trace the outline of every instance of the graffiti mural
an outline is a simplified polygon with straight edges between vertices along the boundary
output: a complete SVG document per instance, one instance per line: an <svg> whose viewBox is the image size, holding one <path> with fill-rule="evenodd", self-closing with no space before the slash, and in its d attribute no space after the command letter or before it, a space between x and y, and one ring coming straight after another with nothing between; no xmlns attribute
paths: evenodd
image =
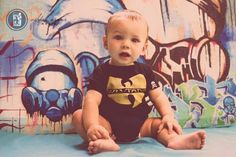
<svg viewBox="0 0 236 157"><path fill-rule="evenodd" d="M82 107L83 97L87 90L88 78L96 66L108 60L109 56L103 46L102 39L104 35L107 20L114 13L120 10L127 9L136 10L145 16L149 25L149 43L147 52L138 61L151 65L164 91L170 100L177 119L183 127L206 127L230 125L236 121L236 108L235 104L236 88L236 74L234 68L236 64L236 11L236 0L183 0L179 1L171 0L49 0L24 0L20 2L16 0L9 1L5 0L0 0L0 87L0 130L10 132L41 133L62 133L70 129L71 118L74 111ZM157 112L153 109L149 116L158 116ZM151 104L147 97L147 104Z"/></svg>

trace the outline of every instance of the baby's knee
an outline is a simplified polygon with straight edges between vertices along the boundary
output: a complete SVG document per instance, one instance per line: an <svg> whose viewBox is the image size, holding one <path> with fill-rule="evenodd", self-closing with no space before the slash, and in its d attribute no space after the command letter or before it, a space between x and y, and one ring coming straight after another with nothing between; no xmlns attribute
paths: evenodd
<svg viewBox="0 0 236 157"><path fill-rule="evenodd" d="M151 127L152 132L155 137L157 136L157 133L159 129L159 127L161 123L162 122L160 118L154 118L152 122Z"/></svg>
<svg viewBox="0 0 236 157"><path fill-rule="evenodd" d="M82 109L78 109L80 110L77 110L73 113L72 118L72 124L75 126L81 125L82 123Z"/></svg>
<svg viewBox="0 0 236 157"><path fill-rule="evenodd" d="M157 134L157 131L161 122L161 119L157 118L150 118L146 119L146 120L141 128L140 132L140 136L142 137L149 136L147 137L152 137L156 138Z"/></svg>

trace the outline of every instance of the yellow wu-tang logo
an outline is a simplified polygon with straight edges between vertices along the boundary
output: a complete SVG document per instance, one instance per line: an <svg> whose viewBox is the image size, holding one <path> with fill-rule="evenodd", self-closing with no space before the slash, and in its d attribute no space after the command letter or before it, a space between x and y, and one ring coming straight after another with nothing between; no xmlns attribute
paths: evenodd
<svg viewBox="0 0 236 157"><path fill-rule="evenodd" d="M131 105L133 108L138 106L142 102L146 88L146 80L143 74L138 74L126 80L123 79L110 76L108 80L107 89L108 93L108 97L110 98L117 103L123 105Z"/></svg>

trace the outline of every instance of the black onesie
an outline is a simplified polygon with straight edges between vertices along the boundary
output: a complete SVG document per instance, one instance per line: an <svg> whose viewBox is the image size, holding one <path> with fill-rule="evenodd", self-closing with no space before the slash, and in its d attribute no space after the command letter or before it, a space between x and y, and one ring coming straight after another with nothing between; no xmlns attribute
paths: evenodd
<svg viewBox="0 0 236 157"><path fill-rule="evenodd" d="M92 89L97 91L102 94L102 98L101 103L99 107L99 114L109 121L110 123L117 142L129 142L136 139L138 137L141 127L148 116L148 114L151 110L151 106L148 106L145 99L148 95L149 90L157 88L158 86L156 82L154 73L146 64L140 63L135 62L134 65L126 66L118 66L110 65L108 61L106 63L99 65L94 71L90 79L88 90Z"/></svg>

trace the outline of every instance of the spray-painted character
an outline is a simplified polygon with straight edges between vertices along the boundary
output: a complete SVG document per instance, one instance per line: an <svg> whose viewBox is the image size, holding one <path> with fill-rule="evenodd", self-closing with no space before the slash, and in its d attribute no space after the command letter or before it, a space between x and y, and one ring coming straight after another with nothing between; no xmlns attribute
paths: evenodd
<svg viewBox="0 0 236 157"><path fill-rule="evenodd" d="M35 59L31 63L28 68L25 75L26 79L27 85L22 91L22 101L25 108L27 112L32 116L35 112L39 112L42 116L46 116L50 121L56 122L62 120L63 116L68 116L66 115L71 114L77 109L81 108L82 100L82 93L80 89L76 88L78 81L76 74L74 65L72 61L69 56L61 51L57 50L48 50L39 52Z"/></svg>
<svg viewBox="0 0 236 157"><path fill-rule="evenodd" d="M203 109L204 109L203 105L199 104L201 103L195 102L191 102L190 109L191 110L190 113L190 118L186 123L184 127L189 128L197 128L199 122L201 117L202 117L203 113Z"/></svg>
<svg viewBox="0 0 236 157"><path fill-rule="evenodd" d="M223 101L223 109L220 105L218 108L224 111L225 114L222 117L223 120L227 120L226 121L228 124L231 118L230 117L236 118L236 112L235 99L234 101L233 97L229 96L226 96Z"/></svg>

